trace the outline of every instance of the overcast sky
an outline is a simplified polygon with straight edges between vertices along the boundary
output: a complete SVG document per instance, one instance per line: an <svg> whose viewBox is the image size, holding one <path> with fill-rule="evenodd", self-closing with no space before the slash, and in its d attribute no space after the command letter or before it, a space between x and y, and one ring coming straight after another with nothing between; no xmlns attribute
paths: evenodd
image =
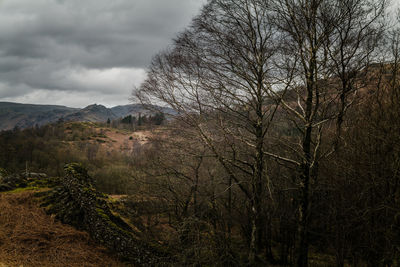
<svg viewBox="0 0 400 267"><path fill-rule="evenodd" d="M56 104L74 107L82 107L95 103L109 106L128 104L132 88L140 84L145 77L145 69L149 64L153 55L169 45L173 37L185 28L199 11L205 0L0 0L0 101L43 104Z"/></svg>

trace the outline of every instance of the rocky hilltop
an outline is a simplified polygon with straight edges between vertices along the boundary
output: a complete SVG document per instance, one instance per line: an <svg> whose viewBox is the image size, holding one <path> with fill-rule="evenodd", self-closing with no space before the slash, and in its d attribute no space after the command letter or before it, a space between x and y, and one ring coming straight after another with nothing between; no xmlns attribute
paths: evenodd
<svg viewBox="0 0 400 267"><path fill-rule="evenodd" d="M118 118L118 116L113 113L111 109L107 108L102 105L94 104L86 107L80 110L67 115L63 118L66 121L76 121L97 122L105 122L109 119L112 120ZM126 116L124 114L120 117Z"/></svg>

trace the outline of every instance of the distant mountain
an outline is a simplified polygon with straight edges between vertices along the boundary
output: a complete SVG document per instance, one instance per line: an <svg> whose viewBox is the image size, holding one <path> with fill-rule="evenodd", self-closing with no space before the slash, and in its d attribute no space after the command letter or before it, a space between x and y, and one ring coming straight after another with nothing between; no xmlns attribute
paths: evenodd
<svg viewBox="0 0 400 267"><path fill-rule="evenodd" d="M148 115L155 114L159 110L163 112L167 115L176 114L176 113L173 109L154 106L144 106L140 104L134 104L117 106L112 108L108 108L102 105L94 104L81 109L54 105L43 105L25 104L6 102L0 102L0 130L9 130L17 127L22 129L32 127L37 125L40 126L46 124L55 122L61 119L65 121L105 122L109 119L112 120L125 117L129 115L138 117L139 113L143 115Z"/></svg>
<svg viewBox="0 0 400 267"><path fill-rule="evenodd" d="M5 130L12 129L16 127L21 128L25 128L32 127L36 125L40 126L49 123L54 122L58 120L66 115L74 112L79 109L62 106L50 105L44 105L24 104L5 102L0 102L0 130Z"/></svg>

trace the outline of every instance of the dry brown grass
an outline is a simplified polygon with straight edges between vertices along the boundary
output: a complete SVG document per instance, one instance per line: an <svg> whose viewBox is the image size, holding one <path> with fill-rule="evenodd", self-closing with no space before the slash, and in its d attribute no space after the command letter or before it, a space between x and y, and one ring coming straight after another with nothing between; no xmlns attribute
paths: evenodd
<svg viewBox="0 0 400 267"><path fill-rule="evenodd" d="M46 214L39 206L33 195L33 192L21 192L17 193L0 193L0 266L64 266L114 266L125 266L106 253L105 249L93 243L87 233L79 231L70 226L62 224Z"/></svg>
<svg viewBox="0 0 400 267"><path fill-rule="evenodd" d="M106 142L101 145L108 151L112 150L127 153L132 152L132 147L136 144L140 145L144 145L148 143L150 138L153 134L149 131L138 131L132 132L126 131L128 132L121 131L114 129L106 129L100 128L102 129L97 129L98 133L103 132L104 135L107 136L107 139L102 139ZM129 138L132 137L132 139Z"/></svg>

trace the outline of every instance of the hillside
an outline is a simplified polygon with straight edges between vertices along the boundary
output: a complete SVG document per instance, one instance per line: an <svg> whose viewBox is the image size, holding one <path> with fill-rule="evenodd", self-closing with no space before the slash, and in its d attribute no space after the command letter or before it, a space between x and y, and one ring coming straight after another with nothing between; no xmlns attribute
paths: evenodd
<svg viewBox="0 0 400 267"><path fill-rule="evenodd" d="M147 116L156 114L158 112L162 112L166 114L176 114L172 109L154 106L150 107L144 106L140 104L121 105L112 108L108 108L102 105L97 104L93 104L81 109L62 106L50 105L39 105L25 104L6 102L0 102L0 131L5 130L10 130L16 127L23 129L47 124L56 122L59 120L68 121L91 122L106 122L108 119L113 120L125 117L129 115L137 117L141 114Z"/></svg>
<svg viewBox="0 0 400 267"><path fill-rule="evenodd" d="M0 130L7 130L12 129L16 127L21 128L25 128L32 127L36 125L40 126L49 123L54 122L65 116L72 113L78 109L63 106L49 105L42 105L24 104L5 102L0 102Z"/></svg>
<svg viewBox="0 0 400 267"><path fill-rule="evenodd" d="M36 172L43 172L53 176L62 174L62 169L65 163L74 162L82 162L96 178L98 187L106 193L116 194L125 193L134 189L124 184L132 176L128 164L142 153L151 134L150 130L143 129L132 130L107 127L91 122L60 122L43 126L38 128L34 128L17 131L6 131L0 132L0 166L14 173L25 169L27 163L28 168Z"/></svg>
<svg viewBox="0 0 400 267"><path fill-rule="evenodd" d="M135 210L131 211L132 204L137 205L138 201L133 202L126 200L120 201L97 190L94 186L94 180L81 163L64 164L63 173L60 177L49 177L45 174L28 172L0 175L0 208L6 211L0 215L0 264L12 264L18 266L25 264L29 266L123 266L115 257L135 266L151 266L174 261L172 255L159 248L159 243L149 240L146 236L145 225ZM109 254L100 245L104 246Z"/></svg>
<svg viewBox="0 0 400 267"><path fill-rule="evenodd" d="M62 118L66 121L75 121L96 122L105 122L109 119L112 120L118 118L118 116L113 113L111 109L109 109L102 105L94 104L86 107L80 110L67 115ZM119 117L127 116L123 114Z"/></svg>
<svg viewBox="0 0 400 267"><path fill-rule="evenodd" d="M79 231L72 227L61 223L55 220L54 216L47 215L33 196L33 191L22 191L22 192L0 193L0 208L2 211L0 214L0 266L50 266L54 267L69 266L124 266L119 262L107 253L104 247L95 244L86 232Z"/></svg>

